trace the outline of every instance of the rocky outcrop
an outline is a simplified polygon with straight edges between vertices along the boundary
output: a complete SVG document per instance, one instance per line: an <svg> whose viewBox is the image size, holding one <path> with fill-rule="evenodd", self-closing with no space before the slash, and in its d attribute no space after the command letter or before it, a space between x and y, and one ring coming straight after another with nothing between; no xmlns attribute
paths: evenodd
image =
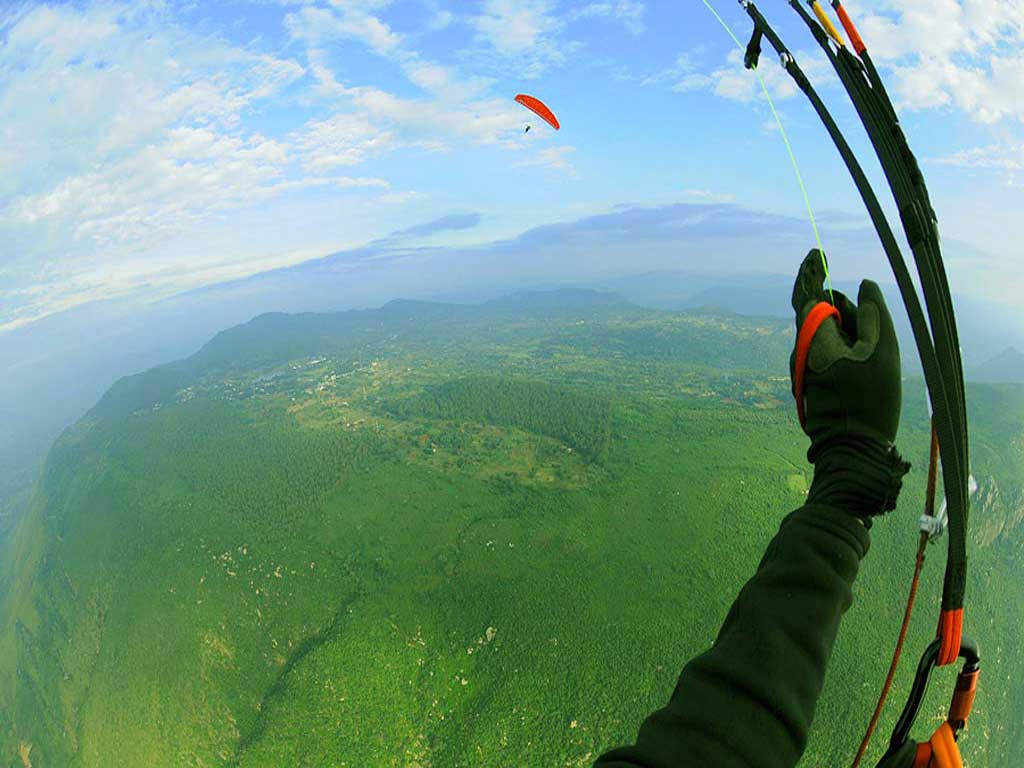
<svg viewBox="0 0 1024 768"><path fill-rule="evenodd" d="M982 481L971 505L971 534L975 544L984 547L990 546L997 541L1008 538L1024 524L1024 489L1002 489L994 477L990 476Z"/></svg>

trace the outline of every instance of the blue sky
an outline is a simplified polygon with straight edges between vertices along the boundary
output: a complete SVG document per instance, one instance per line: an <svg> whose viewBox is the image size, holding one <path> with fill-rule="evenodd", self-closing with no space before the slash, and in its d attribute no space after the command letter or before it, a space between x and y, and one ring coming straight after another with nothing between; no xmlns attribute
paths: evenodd
<svg viewBox="0 0 1024 768"><path fill-rule="evenodd" d="M294 0L204 3L147 1L131 3L91 2L9 5L0 11L0 330L90 301L120 297L146 300L364 245L403 230L402 242L461 248L516 236L529 228L634 207L725 203L806 221L803 202L784 148L751 74L743 70L733 44L701 2L508 0ZM929 182L944 236L951 277L959 289L1009 304L1024 290L1024 18L1017 1L902 0L848 4L888 82ZM810 107L768 55L762 68L796 152L827 247L850 216L864 217L855 191ZM856 120L827 64L785 2L761 3L831 106L885 198L887 193ZM533 93L551 104L563 124L557 134L512 101L517 92ZM746 264L731 246L729 265L688 255L677 267L742 270L763 260L753 236ZM879 268L878 254L847 254L832 267L846 278ZM736 3L715 0L716 7L744 39L750 24Z"/></svg>

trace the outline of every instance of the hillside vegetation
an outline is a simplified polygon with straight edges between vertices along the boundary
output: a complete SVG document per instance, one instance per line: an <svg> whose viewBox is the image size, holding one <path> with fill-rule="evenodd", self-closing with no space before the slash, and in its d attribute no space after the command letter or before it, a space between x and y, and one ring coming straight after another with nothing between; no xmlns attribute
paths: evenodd
<svg viewBox="0 0 1024 768"><path fill-rule="evenodd" d="M402 418L422 416L449 421L475 421L499 426L517 428L557 439L589 458L600 460L606 458L611 442L611 405L608 400L562 389L547 383L486 376L475 376L454 380L430 387L426 392L395 404L395 409Z"/></svg>
<svg viewBox="0 0 1024 768"><path fill-rule="evenodd" d="M538 295L471 308L398 301L379 310L328 315L266 316L222 334L193 358L123 380L52 448L29 513L13 533L0 614L0 766L583 766L612 745L633 739L643 717L668 699L682 663L710 644L735 594L753 570L783 515L803 501L810 477L805 440L793 423L786 371L792 328L784 321L644 310L602 297L575 296L572 301ZM983 683L964 748L971 768L1009 767L1024 750L1024 665L1018 654L1024 591L1024 397L1021 387L972 387L973 468L983 487L974 506L967 625L984 649ZM896 515L879 523L828 676L804 766L847 763L873 705L896 634L913 560L927 446L927 415L919 383L909 380L900 445L915 464ZM880 732L889 732L909 685L915 656L934 630L943 556L932 549L907 654ZM950 677L937 673L917 733L925 731L948 703Z"/></svg>

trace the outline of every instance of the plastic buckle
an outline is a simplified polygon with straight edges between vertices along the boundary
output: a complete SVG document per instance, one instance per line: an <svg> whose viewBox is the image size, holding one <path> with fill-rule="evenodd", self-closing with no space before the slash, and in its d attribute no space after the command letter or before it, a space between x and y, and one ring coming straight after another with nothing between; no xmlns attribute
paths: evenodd
<svg viewBox="0 0 1024 768"><path fill-rule="evenodd" d="M945 532L948 526L948 516L946 512L946 505L944 501L938 515L934 516L922 514L919 519L919 526L921 531L927 534L929 543L933 543L939 539Z"/></svg>
<svg viewBox="0 0 1024 768"><path fill-rule="evenodd" d="M948 527L948 519L947 502L944 497L937 515L931 516L923 513L919 519L919 527L921 531L927 534L929 543L933 543L942 537ZM978 490L978 485L976 479L970 474L968 482L968 498L972 497Z"/></svg>

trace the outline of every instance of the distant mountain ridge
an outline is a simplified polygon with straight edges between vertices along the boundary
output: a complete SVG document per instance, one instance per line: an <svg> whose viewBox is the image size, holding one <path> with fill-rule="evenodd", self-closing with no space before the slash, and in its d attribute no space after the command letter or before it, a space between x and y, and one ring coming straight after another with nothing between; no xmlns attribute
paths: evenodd
<svg viewBox="0 0 1024 768"><path fill-rule="evenodd" d="M579 287L518 291L480 303L464 304L412 299L393 299L377 309L355 309L321 313L266 313L218 333L193 355L118 379L89 412L98 416L144 408L168 398L202 372L279 364L285 360L324 352L341 336L364 334L432 334L441 330L458 338L460 325L469 327L484 314L497 312L505 316L558 316L586 309L630 307L643 312L643 306L624 295L636 291L632 285L625 292ZM678 310L685 314L747 318L753 305L765 310L769 307L742 302L742 293L721 286L697 289L689 300L665 302L692 305ZM1024 354L1012 346L983 365L970 369L968 379L993 383L1024 383ZM781 283L763 285L766 295L781 289ZM913 349L912 343L904 339L904 349ZM904 363L913 369L915 358ZM711 302L712 297L730 300ZM761 316L774 317L766 310Z"/></svg>
<svg viewBox="0 0 1024 768"><path fill-rule="evenodd" d="M596 288L621 293L626 300L639 305L666 309L692 311L704 308L715 308L747 316L792 318L790 302L792 279L782 275L755 275L709 276L680 271L657 271L593 283ZM1024 382L1024 335L1008 317L993 313L992 307L971 298L954 296L958 327L967 378L985 382L1020 383ZM911 329L897 287L884 281L881 286L888 302L900 338L904 368L919 375L920 370ZM859 283L838 281L832 286L854 300L859 288Z"/></svg>
<svg viewBox="0 0 1024 768"><path fill-rule="evenodd" d="M264 313L247 322L219 332L196 353L188 357L121 378L113 384L89 413L100 417L145 408L170 397L201 373L232 370L280 364L287 360L336 350L340 342L346 345L357 344L360 337L377 338L382 332L406 336L430 335L443 330L456 338L482 316L496 311L506 315L559 316L584 309L620 307L629 304L618 294L590 289L569 288L549 291L523 291L479 304L457 304L421 300L395 299L376 309L354 309L328 313Z"/></svg>
<svg viewBox="0 0 1024 768"><path fill-rule="evenodd" d="M973 376L976 380L991 383L1024 383L1024 353L1013 347L1009 347L1001 353L975 369Z"/></svg>

